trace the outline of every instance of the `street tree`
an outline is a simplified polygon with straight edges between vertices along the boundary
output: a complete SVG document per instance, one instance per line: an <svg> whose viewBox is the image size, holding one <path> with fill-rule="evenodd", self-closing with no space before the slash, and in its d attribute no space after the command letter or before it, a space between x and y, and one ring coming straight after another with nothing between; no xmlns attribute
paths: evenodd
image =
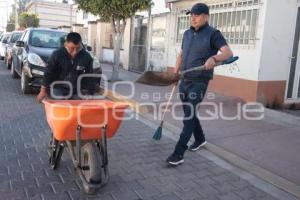
<svg viewBox="0 0 300 200"><path fill-rule="evenodd" d="M24 12L20 14L18 19L19 25L22 28L34 27L38 27L39 25L39 19L37 15L35 14Z"/></svg>
<svg viewBox="0 0 300 200"><path fill-rule="evenodd" d="M119 76L120 52L121 44L125 29L126 25L126 20L131 17L134 16L137 11L145 10L151 7L153 3L151 0L92 0L94 1L88 0L74 0L79 5L79 9L89 12L96 16L100 17L101 21L110 22L112 30L113 36L114 59L113 64L113 72L111 77L111 81L113 82L118 80Z"/></svg>

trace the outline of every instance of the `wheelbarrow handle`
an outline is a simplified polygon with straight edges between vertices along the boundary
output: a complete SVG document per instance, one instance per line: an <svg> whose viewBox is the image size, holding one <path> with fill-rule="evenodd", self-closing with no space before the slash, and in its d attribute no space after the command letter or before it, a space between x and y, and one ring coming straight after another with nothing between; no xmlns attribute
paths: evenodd
<svg viewBox="0 0 300 200"><path fill-rule="evenodd" d="M232 63L238 60L239 58L238 56L234 56L222 62L219 62L215 65L218 66L223 65L227 65ZM182 76L187 73L193 71L201 71L205 69L205 66L203 65L201 66L200 66L193 68L182 71L180 74Z"/></svg>

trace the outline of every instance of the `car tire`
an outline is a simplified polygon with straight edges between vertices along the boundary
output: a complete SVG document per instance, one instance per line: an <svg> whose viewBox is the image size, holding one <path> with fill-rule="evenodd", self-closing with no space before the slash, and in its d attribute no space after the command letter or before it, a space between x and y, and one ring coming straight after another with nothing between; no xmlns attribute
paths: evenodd
<svg viewBox="0 0 300 200"><path fill-rule="evenodd" d="M29 81L30 79L26 74L24 70L25 69L22 69L21 78L21 90L23 94L31 94L32 90L30 84L29 86Z"/></svg>
<svg viewBox="0 0 300 200"><path fill-rule="evenodd" d="M16 71L15 70L14 64L12 61L11 68L11 74L12 78L16 79L17 78L19 77Z"/></svg>

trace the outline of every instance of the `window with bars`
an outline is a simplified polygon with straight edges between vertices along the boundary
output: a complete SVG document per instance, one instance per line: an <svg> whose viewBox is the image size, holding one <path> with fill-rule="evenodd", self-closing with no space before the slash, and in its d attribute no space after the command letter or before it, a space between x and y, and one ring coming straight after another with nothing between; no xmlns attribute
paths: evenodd
<svg viewBox="0 0 300 200"><path fill-rule="evenodd" d="M249 0L247 1L241 1L233 3L226 3L213 5L209 5L210 9L210 25L218 29L222 32L224 36L230 44L235 44L248 45L253 44L257 37L256 30L257 32L257 24L259 12L259 0ZM181 43L182 41L184 31L189 28L190 24L190 17L183 14L178 16L177 27L177 43Z"/></svg>

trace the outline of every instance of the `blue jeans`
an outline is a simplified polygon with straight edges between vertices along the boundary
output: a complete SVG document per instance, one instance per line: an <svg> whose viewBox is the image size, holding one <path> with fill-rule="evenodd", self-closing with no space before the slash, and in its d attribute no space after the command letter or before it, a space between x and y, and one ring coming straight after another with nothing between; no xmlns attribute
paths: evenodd
<svg viewBox="0 0 300 200"><path fill-rule="evenodd" d="M184 117L183 124L184 125L181 133L180 138L175 147L174 154L179 155L183 155L188 147L187 145L193 133L196 142L201 143L205 140L205 136L203 132L202 127L196 113L197 113L196 107L201 103L204 98L208 86L209 80L202 80L204 81L193 82L185 81L181 81L179 86L180 98L183 104Z"/></svg>

